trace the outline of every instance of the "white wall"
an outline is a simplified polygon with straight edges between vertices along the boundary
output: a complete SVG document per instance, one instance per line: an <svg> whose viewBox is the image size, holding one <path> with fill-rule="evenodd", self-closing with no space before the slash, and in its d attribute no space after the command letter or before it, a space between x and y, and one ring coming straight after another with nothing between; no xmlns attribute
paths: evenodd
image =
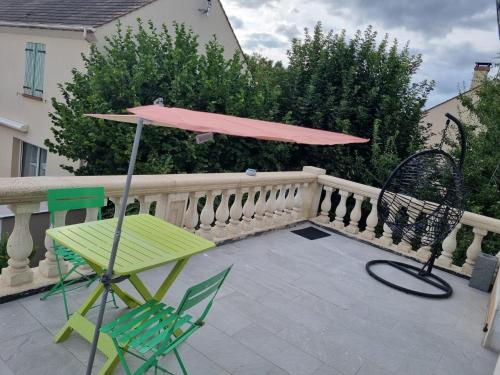
<svg viewBox="0 0 500 375"><path fill-rule="evenodd" d="M10 177L13 140L14 137L46 149L43 143L46 138L51 138L50 128L52 124L47 114L52 110L51 97L61 98L56 83L70 80L72 67L82 68L81 53L88 50L89 44L82 38L82 33L68 32L48 31L33 29L0 29L0 80L2 89L0 91L0 117L6 118L23 123L29 126L28 133L23 133L0 126L0 177ZM22 96L23 91L25 68L25 47L27 42L45 43L46 47L43 100L39 101ZM58 165L69 161L49 152L47 160L47 175L57 175L66 174Z"/></svg>

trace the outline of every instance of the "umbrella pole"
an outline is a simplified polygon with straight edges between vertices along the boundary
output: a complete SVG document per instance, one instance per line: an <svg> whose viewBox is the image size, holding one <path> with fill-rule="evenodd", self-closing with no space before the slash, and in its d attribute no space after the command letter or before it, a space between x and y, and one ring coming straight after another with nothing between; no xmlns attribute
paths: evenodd
<svg viewBox="0 0 500 375"><path fill-rule="evenodd" d="M135 165L143 124L143 119L138 117L134 141L130 158L127 176L123 195L113 241L110 258L106 272L101 278L100 282L104 285L104 291L102 297L98 316L94 333L92 345L87 367L86 375L91 375L99 338L100 330L102 323L108 295L110 289L116 255L121 235L121 230L123 221L125 214L131 181Z"/></svg>

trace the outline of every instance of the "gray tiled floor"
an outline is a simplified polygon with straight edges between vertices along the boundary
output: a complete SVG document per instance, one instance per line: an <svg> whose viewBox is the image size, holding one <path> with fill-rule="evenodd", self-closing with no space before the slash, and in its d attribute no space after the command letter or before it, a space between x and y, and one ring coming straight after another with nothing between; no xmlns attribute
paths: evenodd
<svg viewBox="0 0 500 375"><path fill-rule="evenodd" d="M406 374L427 375L473 375L492 374L497 355L481 347L482 327L489 295L467 287L466 280L436 271L450 282L455 292L451 299L443 300L429 300L403 294L382 285L369 277L363 268L369 259L384 258L403 259L397 256L336 234L311 242L284 229L225 245L192 259L166 298L167 302L176 304L186 288L230 264L234 267L208 318L208 323L183 345L181 352L192 375L378 375ZM57 296L42 303L37 295L0 305L0 375L83 374L89 345L75 334L62 344L53 344L52 337L64 321L61 301ZM151 287L156 287L169 268L163 268L144 273L144 281ZM83 289L70 295L74 306L82 302L89 290ZM124 308L107 310L106 318L110 319L122 312ZM179 371L172 358L166 358L164 364L172 370ZM398 278L397 273L379 269L389 277ZM103 358L98 356L96 368L103 364ZM399 280L411 284L412 280Z"/></svg>

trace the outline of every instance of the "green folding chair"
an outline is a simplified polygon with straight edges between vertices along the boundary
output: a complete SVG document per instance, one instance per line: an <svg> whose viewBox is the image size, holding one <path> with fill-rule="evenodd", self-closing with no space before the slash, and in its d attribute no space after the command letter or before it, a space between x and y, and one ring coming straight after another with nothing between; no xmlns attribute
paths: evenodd
<svg viewBox="0 0 500 375"><path fill-rule="evenodd" d="M186 292L177 309L154 300L148 302L126 313L117 319L103 326L101 332L107 334L111 337L126 375L136 375L143 374L153 367L155 375L159 370L168 374L175 375L158 364L159 359L172 352L173 352L184 375L189 375L177 349L177 347L202 326L215 297L231 268L230 267L203 282L189 288ZM125 360L125 352L145 362L133 372ZM186 312L206 299L210 299L196 320Z"/></svg>
<svg viewBox="0 0 500 375"><path fill-rule="evenodd" d="M71 250L53 241L53 246L58 268L59 280L49 291L42 295L41 300L45 300L49 297L56 294L62 294L66 316L68 320L70 315L66 293L83 287L87 287L100 276L98 275L90 275L80 272L78 268L88 264L83 258ZM55 213L57 212L81 209L94 208L98 210L97 219L101 220L101 209L105 204L105 195L103 187L86 187L80 188L52 189L48 190L48 207L50 215L50 220L51 228L55 223ZM62 273L60 262L62 261L67 261L72 265L67 273ZM118 308L113 291L111 294L111 302ZM77 273L80 277L68 280L69 276Z"/></svg>

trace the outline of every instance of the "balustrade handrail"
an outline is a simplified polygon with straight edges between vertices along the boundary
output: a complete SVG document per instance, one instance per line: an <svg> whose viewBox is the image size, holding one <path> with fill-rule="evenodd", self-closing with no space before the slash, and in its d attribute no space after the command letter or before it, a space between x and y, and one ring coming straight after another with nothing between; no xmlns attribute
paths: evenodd
<svg viewBox="0 0 500 375"><path fill-rule="evenodd" d="M211 173L189 174L141 175L133 175L130 195L150 195L166 193L201 191L221 189L231 189L280 184L289 184L309 182L316 182L317 174L301 171L288 171L284 172L258 172L256 176L249 176L244 173ZM124 174L118 176L77 176L0 178L0 205L27 203L38 203L46 200L47 190L57 188L95 186L103 186L108 197L118 197L122 194L125 178Z"/></svg>
<svg viewBox="0 0 500 375"><path fill-rule="evenodd" d="M378 199L379 194L381 189L370 186L331 176L325 175L320 175L318 178L318 183L327 186L346 191L350 193L359 194L367 198ZM463 216L460 222L465 225L490 232L500 234L500 220L490 217L465 211Z"/></svg>

